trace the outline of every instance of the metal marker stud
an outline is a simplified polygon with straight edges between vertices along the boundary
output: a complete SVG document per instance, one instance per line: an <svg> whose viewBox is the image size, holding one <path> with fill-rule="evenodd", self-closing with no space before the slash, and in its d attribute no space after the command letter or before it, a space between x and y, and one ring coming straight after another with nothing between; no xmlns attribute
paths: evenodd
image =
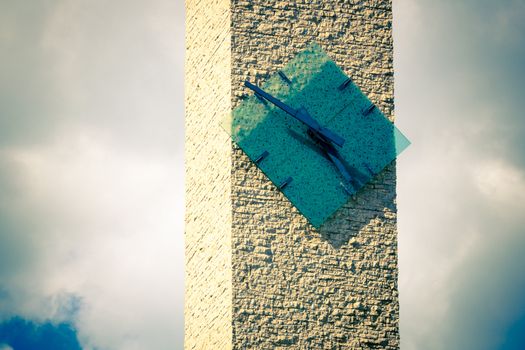
<svg viewBox="0 0 525 350"><path fill-rule="evenodd" d="M372 170L369 164L367 163L363 163L364 165L371 175L375 175L375 174Z"/></svg>
<svg viewBox="0 0 525 350"><path fill-rule="evenodd" d="M367 116L367 115L371 113L375 107L375 106L376 105L372 104L366 108L363 112L363 115Z"/></svg>
<svg viewBox="0 0 525 350"><path fill-rule="evenodd" d="M254 161L257 165L259 163L269 155L269 152L265 150L265 151L261 153L262 154L258 156Z"/></svg>
<svg viewBox="0 0 525 350"><path fill-rule="evenodd" d="M352 79L348 78L338 87L338 90L343 90L350 84L351 80Z"/></svg>
<svg viewBox="0 0 525 350"><path fill-rule="evenodd" d="M282 190L294 179L291 177L289 177L286 179L278 186L280 190Z"/></svg>

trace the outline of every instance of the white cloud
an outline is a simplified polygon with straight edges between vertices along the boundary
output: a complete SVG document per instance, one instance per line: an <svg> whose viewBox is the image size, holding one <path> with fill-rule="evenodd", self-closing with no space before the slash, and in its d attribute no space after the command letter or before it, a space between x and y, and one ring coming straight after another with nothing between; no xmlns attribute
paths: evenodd
<svg viewBox="0 0 525 350"><path fill-rule="evenodd" d="M0 46L0 52L10 53L16 46L18 55L0 69L0 76L8 76L16 88L16 101L0 105L0 115L9 117L1 120L0 133L9 134L0 144L0 320L16 315L35 320L74 321L82 344L87 349L170 349L182 347L183 331L183 94L183 3L161 0L146 3L141 1L78 1L59 0L31 5L21 4L0 13L0 37L9 39L9 46Z"/></svg>
<svg viewBox="0 0 525 350"><path fill-rule="evenodd" d="M504 206L506 210L515 209L513 213L515 215L524 212L525 202L525 175L522 170L505 162L500 159L488 160L474 167L473 174L474 180L478 188L479 192L485 196L487 200L492 202L494 206Z"/></svg>
<svg viewBox="0 0 525 350"><path fill-rule="evenodd" d="M501 345L507 329L525 309L520 295L525 289L525 261L517 252L525 248L524 233L525 187L522 140L524 122L520 119L521 107L505 92L517 90L520 72L502 64L499 59L523 56L516 35L506 35L509 29L521 26L518 16L509 15L513 7L517 14L523 12L523 4L511 1L479 4L473 1L456 2L452 1L434 2L420 0L394 2L394 11L397 123L413 142L411 148L398 159L398 182L401 342L402 349L494 349ZM504 16L508 25L498 26Z"/></svg>
<svg viewBox="0 0 525 350"><path fill-rule="evenodd" d="M176 157L154 157L121 152L113 146L97 139L96 132L67 128L67 134L58 135L56 143L47 147L11 151L3 153L20 176L18 180L25 197L16 209L20 219L37 220L37 227L27 235L38 255L22 276L11 276L6 288L10 294L23 296L10 311L24 314L31 318L50 317L56 319L56 311L41 305L50 305L49 297L63 293L81 297L81 306L77 316L77 324L83 345L117 349L153 347L159 349L172 347L180 333L182 300L181 280L182 252L181 218L183 211L181 176L178 165L182 160Z"/></svg>

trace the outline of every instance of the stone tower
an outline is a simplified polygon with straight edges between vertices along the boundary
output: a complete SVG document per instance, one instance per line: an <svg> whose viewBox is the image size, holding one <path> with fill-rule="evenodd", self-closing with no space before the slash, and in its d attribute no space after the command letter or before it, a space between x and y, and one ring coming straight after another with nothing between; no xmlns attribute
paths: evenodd
<svg viewBox="0 0 525 350"><path fill-rule="evenodd" d="M229 138L220 125L220 120L235 107L246 90L241 83L245 80L263 81L311 42L316 41L389 119L393 120L394 94L392 24L392 9L390 0L297 1L186 0L186 74L185 79L186 137L186 225L185 234L186 254L185 349L399 349L397 271L397 244L395 190L396 183L395 162L390 165L341 209L319 230L315 229Z"/></svg>

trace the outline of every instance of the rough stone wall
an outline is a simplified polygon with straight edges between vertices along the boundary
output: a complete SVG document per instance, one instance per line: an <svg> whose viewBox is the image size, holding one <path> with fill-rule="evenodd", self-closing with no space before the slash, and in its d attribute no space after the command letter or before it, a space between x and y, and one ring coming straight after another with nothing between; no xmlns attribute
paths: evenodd
<svg viewBox="0 0 525 350"><path fill-rule="evenodd" d="M232 201L233 335L232 344L234 349L273 349L286 348L309 349L397 349L399 345L398 321L399 313L397 287L397 245L395 191L395 164L391 164L375 181L367 186L320 230L314 229L263 174L233 145L231 181ZM232 56L232 105L236 106L246 91L241 83L246 79L258 83L263 82L314 39L389 118L393 119L393 55L391 2L387 0L365 1L327 1L231 0Z"/></svg>
<svg viewBox="0 0 525 350"><path fill-rule="evenodd" d="M219 119L236 105L243 94L242 81L247 78L259 84L313 40L317 41L389 118L393 119L393 53L391 31L391 1L307 1L187 0L186 7L186 176L186 262L185 349L273 349L284 348L311 349L398 349L397 244L395 196L395 163L391 165L319 230L313 229L288 201L242 153L219 127Z"/></svg>
<svg viewBox="0 0 525 350"><path fill-rule="evenodd" d="M185 108L185 159L186 175L185 179L186 193L185 246L186 271L185 280L185 349L231 349L232 331L231 301L232 297L231 256L231 141L218 124L222 117L231 110L231 95L230 0L225 0L186 1Z"/></svg>

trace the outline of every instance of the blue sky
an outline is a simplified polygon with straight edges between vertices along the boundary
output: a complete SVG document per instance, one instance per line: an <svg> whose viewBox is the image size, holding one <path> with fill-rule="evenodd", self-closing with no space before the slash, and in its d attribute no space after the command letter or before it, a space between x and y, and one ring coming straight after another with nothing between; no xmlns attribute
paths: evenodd
<svg viewBox="0 0 525 350"><path fill-rule="evenodd" d="M16 328L23 334L51 333L85 349L174 349L183 346L183 83L184 17L182 1L35 0L30 2L0 1L0 213L0 350L20 349L8 335ZM401 334L402 349L492 350L525 348L525 172L525 66L525 0L394 0L394 25L396 122L413 144L398 160L398 184Z"/></svg>
<svg viewBox="0 0 525 350"><path fill-rule="evenodd" d="M11 349L30 350L36 349L43 350L80 350L81 348L74 328L71 324L65 323L54 324L50 322L39 324L16 317L4 322L0 325L0 342L0 349L5 350Z"/></svg>

